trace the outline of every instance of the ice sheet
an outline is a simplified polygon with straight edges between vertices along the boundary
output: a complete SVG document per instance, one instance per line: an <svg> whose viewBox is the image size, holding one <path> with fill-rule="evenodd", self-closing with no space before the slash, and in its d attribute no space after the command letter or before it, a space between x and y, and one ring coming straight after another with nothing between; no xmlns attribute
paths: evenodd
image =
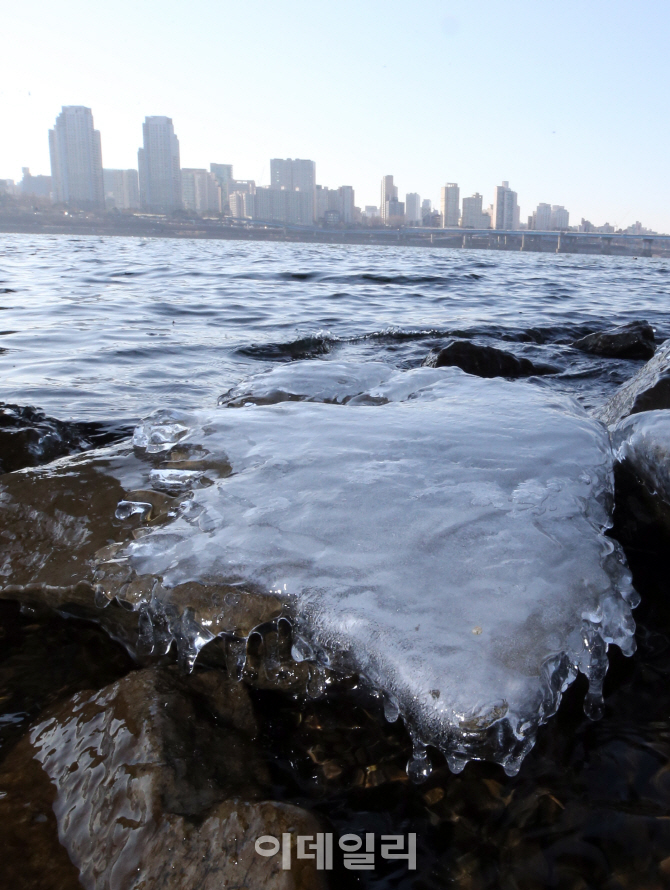
<svg viewBox="0 0 670 890"><path fill-rule="evenodd" d="M452 368L393 372L382 366L310 361L294 363L245 383L227 402L243 406L183 414L159 411L135 432L137 448L195 447L232 467L232 475L192 492L178 517L129 545L126 554L137 574L159 576L164 589L187 583L241 583L289 597L296 632L295 659L314 658L342 670L356 671L384 696L389 720L401 713L415 739L414 776L427 771L424 744L439 746L456 772L473 756L497 760L512 774L533 743L537 726L555 712L562 692L581 669L590 679L587 713L598 714L609 643L616 642L628 655L634 648L631 608L636 598L620 547L602 533L610 523L612 460L607 431L573 402L534 384L474 378ZM200 645L211 637L201 609L192 645ZM273 393L291 393L277 404L247 404Z"/></svg>

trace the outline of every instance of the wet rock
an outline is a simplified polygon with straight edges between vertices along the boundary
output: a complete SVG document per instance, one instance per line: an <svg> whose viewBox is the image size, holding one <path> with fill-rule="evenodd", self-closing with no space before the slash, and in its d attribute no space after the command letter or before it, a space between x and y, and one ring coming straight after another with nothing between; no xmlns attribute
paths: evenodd
<svg viewBox="0 0 670 890"><path fill-rule="evenodd" d="M619 423L612 431L611 437L615 456L624 471L634 478L643 491L639 494L647 511L655 521L661 524L666 531L670 531L670 412L664 410L644 412L630 416ZM642 522L646 519L646 515L635 518Z"/></svg>
<svg viewBox="0 0 670 890"><path fill-rule="evenodd" d="M657 350L653 358L638 371L632 378L622 385L604 405L593 414L607 425L614 425L627 416L642 412L670 408L670 340L666 340Z"/></svg>
<svg viewBox="0 0 670 890"><path fill-rule="evenodd" d="M573 347L588 353L604 357L634 359L649 359L653 357L655 352L655 340L653 328L645 321L637 321L626 325L619 326L609 330L592 333L573 342Z"/></svg>
<svg viewBox="0 0 670 890"><path fill-rule="evenodd" d="M34 727L9 755L0 774L0 811L4 825L10 825L5 869L11 874L15 858L20 852L22 870L37 874L52 852L65 879L61 887L77 886L63 856L63 847L79 876L80 885L93 890L138 887L184 888L261 887L280 890L319 888L324 885L313 861L293 859L293 869L282 871L280 857L266 858L255 853L255 840L262 835L280 836L283 832L312 835L323 829L314 817L299 808L265 799L269 778L266 767L253 742L256 720L245 688L218 674L185 678L172 669L142 669L95 694L77 694Z"/></svg>
<svg viewBox="0 0 670 890"><path fill-rule="evenodd" d="M479 345L468 341L458 340L438 351L428 355L423 364L428 367L440 367L455 366L472 375L487 378L501 377L516 378L555 373L556 369L546 365L535 364L527 359L517 357L511 353L492 347Z"/></svg>
<svg viewBox="0 0 670 890"><path fill-rule="evenodd" d="M119 445L86 454L66 457L47 466L4 475L0 482L0 599L13 599L32 609L49 609L95 621L134 655L165 655L174 639L191 642L188 631L194 619L206 622L211 629L208 639L225 632L246 638L256 626L278 618L283 608L280 597L228 585L187 584L171 589L161 587L160 578L138 575L117 553L123 545L176 515L191 496L187 490L175 498L150 488L153 475L174 464L186 470L193 464L218 476L229 472L229 466L220 461L210 464L200 450L192 462L184 448L141 458L130 448ZM152 601L159 619L142 628L142 607Z"/></svg>
<svg viewBox="0 0 670 890"><path fill-rule="evenodd" d="M121 426L114 426L95 423L74 422L68 423L49 417L35 407L0 404L0 473L12 472L25 467L34 467L68 454L106 445L128 435L129 430Z"/></svg>

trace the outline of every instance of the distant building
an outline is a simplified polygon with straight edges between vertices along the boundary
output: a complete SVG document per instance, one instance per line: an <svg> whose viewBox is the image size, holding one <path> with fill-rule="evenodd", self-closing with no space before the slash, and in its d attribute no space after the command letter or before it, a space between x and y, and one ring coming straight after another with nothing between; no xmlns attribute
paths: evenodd
<svg viewBox="0 0 670 890"><path fill-rule="evenodd" d="M53 198L55 202L83 209L104 210L104 192L100 132L94 129L93 118L91 109L83 106L64 106L56 121L54 128L49 131L49 141Z"/></svg>
<svg viewBox="0 0 670 890"><path fill-rule="evenodd" d="M52 191L52 177L43 175L32 176L28 167L24 167L22 170L23 177L17 188L21 195L38 197L43 198L50 198Z"/></svg>
<svg viewBox="0 0 670 890"><path fill-rule="evenodd" d="M431 209L427 215L423 216L422 221L422 226L432 228L443 228L443 219L442 214L437 211L438 210Z"/></svg>
<svg viewBox="0 0 670 890"><path fill-rule="evenodd" d="M512 231L519 229L520 213L517 201L517 193L509 188L509 182L504 181L501 186L496 187L495 200L493 207L492 218L492 224L493 228L501 230Z"/></svg>
<svg viewBox="0 0 670 890"><path fill-rule="evenodd" d="M550 222L551 229L555 231L563 231L569 229L569 213L562 205L553 205L551 209Z"/></svg>
<svg viewBox="0 0 670 890"><path fill-rule="evenodd" d="M465 197L462 202L462 214L460 224L462 228L475 229L485 229L490 228L491 223L491 219L489 214L483 211L482 206L482 195L477 193L470 197Z"/></svg>
<svg viewBox="0 0 670 890"><path fill-rule="evenodd" d="M389 222L391 213L390 215L389 203L393 201L397 204L398 194L398 189L394 184L392 175L387 175L382 178L381 187L380 215L382 220L385 224Z"/></svg>
<svg viewBox="0 0 670 890"><path fill-rule="evenodd" d="M241 219L253 219L254 215L254 201L255 187L253 191L233 191L229 196L229 208L231 217Z"/></svg>
<svg viewBox="0 0 670 890"><path fill-rule="evenodd" d="M316 205L316 184L315 161L303 159L276 159L271 159L271 180L270 189L280 191L297 191L310 195L312 210L309 221L301 224L309 225L313 224L317 210ZM292 204L306 206L305 202L297 198ZM288 207L291 202L283 202Z"/></svg>
<svg viewBox="0 0 670 890"><path fill-rule="evenodd" d="M460 219L460 190L458 184L454 183L448 183L441 190L441 213L443 221L443 227L447 228L458 227Z"/></svg>
<svg viewBox="0 0 670 890"><path fill-rule="evenodd" d="M373 205L365 205L364 209L361 213L361 218L368 220L380 219L380 215L379 208Z"/></svg>
<svg viewBox="0 0 670 890"><path fill-rule="evenodd" d="M140 201L142 209L152 212L170 212L182 207L179 142L174 132L172 119L162 116L147 116L143 125L143 147L138 150Z"/></svg>
<svg viewBox="0 0 670 890"><path fill-rule="evenodd" d="M338 188L341 205L340 209L341 215L341 220L345 225L349 225L354 222L355 214L355 193L352 186L345 185Z"/></svg>
<svg viewBox="0 0 670 890"><path fill-rule="evenodd" d="M230 187L233 180L233 164L226 164L210 163L210 171L216 178L221 190L221 199L223 208L228 203L228 199L230 192Z"/></svg>
<svg viewBox="0 0 670 890"><path fill-rule="evenodd" d="M107 209L130 210L136 210L140 207L138 171L133 169L103 169L103 176L105 199L105 205Z"/></svg>
<svg viewBox="0 0 670 890"><path fill-rule="evenodd" d="M424 199L421 204L421 217L422 221L432 214L432 203L430 199Z"/></svg>
<svg viewBox="0 0 670 890"><path fill-rule="evenodd" d="M349 224L353 223L355 198L353 187L349 186L343 186L337 189L329 189L317 184L316 189L316 218L317 222L326 220L327 214L331 214L329 218L332 226L334 218L332 214L337 213L339 222Z"/></svg>
<svg viewBox="0 0 670 890"><path fill-rule="evenodd" d="M404 202L400 202L397 198L392 198L386 202L386 215L385 224L393 226L403 225L405 221L405 206Z"/></svg>
<svg viewBox="0 0 670 890"><path fill-rule="evenodd" d="M4 195L15 196L17 192L17 187L13 179L0 179L0 195Z"/></svg>
<svg viewBox="0 0 670 890"><path fill-rule="evenodd" d="M405 200L405 217L408 225L416 224L420 224L422 219L421 210L421 201L419 193L407 193Z"/></svg>
<svg viewBox="0 0 670 890"><path fill-rule="evenodd" d="M253 219L271 222L279 222L291 225L299 225L308 226L314 224L314 195L308 191L282 189L269 187L257 187L253 196Z"/></svg>
<svg viewBox="0 0 670 890"><path fill-rule="evenodd" d="M221 188L215 175L207 170L198 168L181 168L182 202L184 209L200 214L211 213L220 213L222 208Z"/></svg>
<svg viewBox="0 0 670 890"><path fill-rule="evenodd" d="M552 209L550 204L544 203L540 203L532 215L528 220L528 227L533 230L540 231L550 231L552 228Z"/></svg>

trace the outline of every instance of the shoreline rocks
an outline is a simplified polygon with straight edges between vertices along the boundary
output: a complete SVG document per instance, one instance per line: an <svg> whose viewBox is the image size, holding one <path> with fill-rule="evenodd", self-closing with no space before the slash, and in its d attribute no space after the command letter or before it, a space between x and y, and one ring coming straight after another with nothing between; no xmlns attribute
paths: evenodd
<svg viewBox="0 0 670 890"><path fill-rule="evenodd" d="M625 325L587 335L573 342L572 346L584 352L604 357L631 359L651 359L654 355L656 348L654 330L646 321L637 321Z"/></svg>
<svg viewBox="0 0 670 890"><path fill-rule="evenodd" d="M170 890L217 890L229 886L262 887L273 890L322 890L325 882L312 861L294 859L292 871L283 871L277 857L269 860L256 854L254 843L260 835L311 834L325 830L316 817L299 807L266 799L270 781L264 759L252 742L258 729L246 688L215 671L184 677L174 667L138 670L96 693L79 693L44 716L15 747L0 768L0 808L4 825L13 825L8 837L10 858L22 849L21 867L31 872L44 865L44 844L67 882L64 887L74 886L73 871L78 872L80 884L89 890L110 890L117 887L160 886ZM40 825L41 844L34 848L28 839L35 835L34 824ZM56 840L64 847L74 868L69 870ZM18 810L27 816L15 820L12 814Z"/></svg>
<svg viewBox="0 0 670 890"><path fill-rule="evenodd" d="M666 340L657 350L653 358L615 392L605 404L594 412L594 416L606 425L611 427L629 415L643 412L670 408L670 340Z"/></svg>
<svg viewBox="0 0 670 890"><path fill-rule="evenodd" d="M535 364L526 358L519 358L511 353L493 347L480 345L468 341L456 340L438 351L429 354L422 366L435 368L446 367L457 367L469 374L484 378L502 377L511 379L556 373L556 368L547 365Z"/></svg>

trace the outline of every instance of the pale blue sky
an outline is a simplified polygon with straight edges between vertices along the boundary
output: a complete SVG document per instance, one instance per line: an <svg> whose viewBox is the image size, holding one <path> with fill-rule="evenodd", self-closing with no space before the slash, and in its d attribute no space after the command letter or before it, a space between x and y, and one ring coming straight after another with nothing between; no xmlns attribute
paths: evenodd
<svg viewBox="0 0 670 890"><path fill-rule="evenodd" d="M670 206L668 94L670 87L670 0L647 0L642 4L612 0L421 0L412 4L402 0L248 0L241 2L202 0L59 0L5 3L0 20L0 177L20 178L20 167L29 165L33 173L49 173L47 133L63 103L89 105L101 134L104 167L135 167L143 117L149 113L172 116L180 141L182 166L208 166L211 161L233 163L235 176L268 183L270 157L304 157L316 160L318 182L327 186L354 185L358 205L378 204L381 175L393 173L401 195L414 190L436 202L445 181L459 182L462 196L479 191L490 204L495 186L505 178L518 193L523 220L541 200L566 205L575 224L582 218L624 226L636 221L670 233Z"/></svg>

